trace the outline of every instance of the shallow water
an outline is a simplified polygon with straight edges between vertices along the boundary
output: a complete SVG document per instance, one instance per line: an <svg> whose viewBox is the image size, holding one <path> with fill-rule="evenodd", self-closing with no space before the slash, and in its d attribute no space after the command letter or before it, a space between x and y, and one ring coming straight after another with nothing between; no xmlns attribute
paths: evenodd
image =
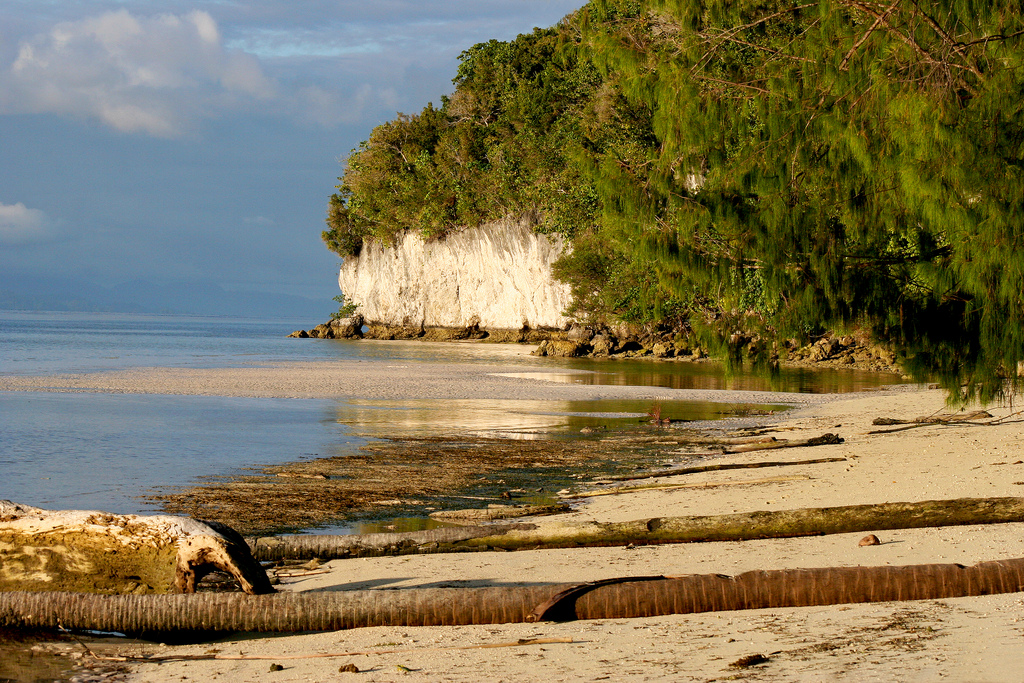
<svg viewBox="0 0 1024 683"><path fill-rule="evenodd" d="M79 393L0 392L0 498L49 508L98 509L124 513L154 511L144 497L150 488L192 484L212 478L230 477L260 466L355 452L367 438L451 432L467 432L516 438L574 434L586 426L634 423L654 407L647 401L450 401L446 400L350 401ZM0 312L0 373L37 375L155 366L182 367L245 367L293 361L359 360L396 365L424 362L510 364L537 368L530 375L537 379L595 384L633 384L683 388L768 389L772 385L751 373L728 375L717 364L532 358L529 346L453 343L305 340L285 338L291 330L309 326L309 322L99 314ZM783 373L782 387L790 391L852 391L891 382L893 376L845 371L795 371ZM662 402L662 415L677 420L714 419L751 410L749 406L693 402Z"/></svg>
<svg viewBox="0 0 1024 683"><path fill-rule="evenodd" d="M775 391L799 393L844 393L864 390L902 382L897 375L862 370L835 368L781 368L775 377L767 378L745 369L729 372L722 364L710 362L619 360L565 359L558 363L577 372L544 369L536 372L508 373L507 376L540 379L554 382L592 385L653 386L676 389L752 391Z"/></svg>
<svg viewBox="0 0 1024 683"><path fill-rule="evenodd" d="M75 393L0 392L0 467L5 473L0 489L0 497L45 508L98 509L121 513L152 512L154 507L141 498L154 485L186 485L204 477L230 475L251 467L312 457L342 448L356 448L366 440L350 436L347 426L336 421L331 401L186 396L81 394Z"/></svg>
<svg viewBox="0 0 1024 683"><path fill-rule="evenodd" d="M470 435L519 439L556 438L577 435L581 429L588 427L616 428L648 421L650 412L656 407L661 417L675 422L716 420L725 417L745 416L754 411L760 413L785 410L786 406L698 401L662 401L655 404L648 400L605 399L581 401L529 400L433 400L411 399L391 401L365 401L353 400L337 404L335 408L338 421L349 426L355 434L373 437L410 437L431 434L466 433Z"/></svg>

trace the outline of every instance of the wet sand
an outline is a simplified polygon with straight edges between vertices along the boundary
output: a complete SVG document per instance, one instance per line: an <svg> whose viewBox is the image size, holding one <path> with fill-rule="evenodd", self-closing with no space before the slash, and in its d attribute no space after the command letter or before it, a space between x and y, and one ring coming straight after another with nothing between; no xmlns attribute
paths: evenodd
<svg viewBox="0 0 1024 683"><path fill-rule="evenodd" d="M836 395L759 391L691 390L639 386L574 384L544 379L552 372L533 365L517 365L511 358L508 364L411 362L388 364L377 362L342 360L326 363L289 363L263 367L201 369L155 367L103 372L38 376L0 375L0 391L60 391L282 398L432 399L576 400L625 399L678 401L691 400L743 403L786 403L796 405L809 405L835 400ZM558 374L572 374L573 370L557 369Z"/></svg>

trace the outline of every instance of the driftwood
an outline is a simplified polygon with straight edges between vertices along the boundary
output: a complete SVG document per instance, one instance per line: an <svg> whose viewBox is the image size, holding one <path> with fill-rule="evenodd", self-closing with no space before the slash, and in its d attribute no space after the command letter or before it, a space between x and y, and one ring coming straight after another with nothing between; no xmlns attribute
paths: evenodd
<svg viewBox="0 0 1024 683"><path fill-rule="evenodd" d="M758 440L733 446L723 444L720 448L714 451L688 454L692 457L707 457L731 454L736 454L767 450L808 447L827 445L835 445L844 443L844 439L833 433L826 433L820 436L803 439L782 439Z"/></svg>
<svg viewBox="0 0 1024 683"><path fill-rule="evenodd" d="M583 491L565 495L564 497L574 499L626 494L640 491L659 490L673 490L687 488L715 488L728 486L757 485L798 481L805 481L811 479L808 475L799 474L753 479L711 482L707 481L699 482L671 483L656 483L625 486L621 485L606 488Z"/></svg>
<svg viewBox="0 0 1024 683"><path fill-rule="evenodd" d="M910 420L880 417L873 420L871 424L878 426L905 425L894 429L868 431L870 435L895 433L932 425L965 424L974 424L978 420L993 418L991 414L986 411L976 411L971 413L963 413L936 415L921 417Z"/></svg>
<svg viewBox="0 0 1024 683"><path fill-rule="evenodd" d="M912 420L906 420L880 417L873 420L872 424L878 426L886 426L906 424L946 424L967 422L990 418L994 417L986 411L975 411L970 413L963 413L947 414L919 417Z"/></svg>
<svg viewBox="0 0 1024 683"><path fill-rule="evenodd" d="M430 626L527 622L540 620L617 619L726 610L777 608L888 601L927 600L1017 592L1024 590L1024 558L980 563L970 567L954 564L751 571L734 577L715 574L672 577L628 577L577 585L511 586L293 593L253 596L207 593L192 595L94 595L67 593L0 593L0 627L89 629L137 634L192 631L216 632L231 631L266 632L323 631L376 626Z"/></svg>
<svg viewBox="0 0 1024 683"><path fill-rule="evenodd" d="M221 570L234 576L246 593L254 594L274 592L264 569L253 557L243 538L227 525L173 516L116 515L94 511L50 511L0 500L0 591L74 591L108 593L137 593L194 592L197 583L210 571Z"/></svg>
<svg viewBox="0 0 1024 683"><path fill-rule="evenodd" d="M779 439L764 443L750 443L724 449L723 453L740 453L785 448L810 447L826 445L834 445L844 443L843 439L837 435L832 433L826 433L820 436L804 439L791 440Z"/></svg>
<svg viewBox="0 0 1024 683"><path fill-rule="evenodd" d="M504 524L444 528L415 532L342 536L300 535L256 538L249 541L255 557L261 560L303 559L335 559L412 554L553 548L745 540L944 526L1017 522L1024 521L1024 498L964 499L773 511L760 511L712 516L692 516L653 518L613 523L567 521L557 522Z"/></svg>
<svg viewBox="0 0 1024 683"><path fill-rule="evenodd" d="M629 481L652 478L670 477L698 473L739 469L749 469L829 463L846 461L848 458L838 457L823 458L795 461L774 461L747 463L714 464L698 466L680 467L646 471L630 475L619 475L607 477L608 481Z"/></svg>
<svg viewBox="0 0 1024 683"><path fill-rule="evenodd" d="M435 519L454 522L471 521L475 522L517 518L531 516L550 515L571 512L571 507L566 504L540 505L507 505L493 504L485 508L437 511L429 513L429 517Z"/></svg>

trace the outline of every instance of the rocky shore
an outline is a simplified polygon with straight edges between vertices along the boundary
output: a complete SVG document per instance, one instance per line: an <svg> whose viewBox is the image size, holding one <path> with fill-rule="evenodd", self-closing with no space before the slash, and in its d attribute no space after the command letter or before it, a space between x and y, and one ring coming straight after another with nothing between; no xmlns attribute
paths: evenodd
<svg viewBox="0 0 1024 683"><path fill-rule="evenodd" d="M475 321L464 327L430 327L422 325L392 325L366 320L359 315L331 320L308 330L297 330L288 336L296 338L401 340L538 344L532 355L542 357L573 358L577 357L695 362L710 360L708 351L697 343L693 336L674 331L652 331L626 324L596 328L575 324L568 325L563 329L523 327L519 329L484 329ZM839 335L828 333L805 346L793 339L772 348L772 358L784 366L827 367L844 367L900 374L895 354L883 346L873 343L864 335ZM758 351L759 339L739 337L733 340L744 355L752 356Z"/></svg>

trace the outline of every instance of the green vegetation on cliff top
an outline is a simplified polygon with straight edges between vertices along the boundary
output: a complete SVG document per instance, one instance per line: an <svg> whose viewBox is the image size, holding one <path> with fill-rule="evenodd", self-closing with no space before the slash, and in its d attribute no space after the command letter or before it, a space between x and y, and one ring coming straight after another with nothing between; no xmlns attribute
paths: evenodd
<svg viewBox="0 0 1024 683"><path fill-rule="evenodd" d="M555 271L574 291L576 317L595 322L620 320L675 327L686 325L725 355L754 336L766 355L775 339L805 339L826 329L863 329L898 352L906 370L919 377L936 376L955 399L991 399L1012 382L1024 354L1024 21L1018 3L953 0L879 4L857 0L785 1L595 0L557 25L510 41L479 44L463 53L453 95L437 107L381 125L351 157L330 207L325 242L341 255L357 254L365 239L392 240L400 230L417 230L427 237L509 215L532 215L539 231L562 232L574 246Z"/></svg>

